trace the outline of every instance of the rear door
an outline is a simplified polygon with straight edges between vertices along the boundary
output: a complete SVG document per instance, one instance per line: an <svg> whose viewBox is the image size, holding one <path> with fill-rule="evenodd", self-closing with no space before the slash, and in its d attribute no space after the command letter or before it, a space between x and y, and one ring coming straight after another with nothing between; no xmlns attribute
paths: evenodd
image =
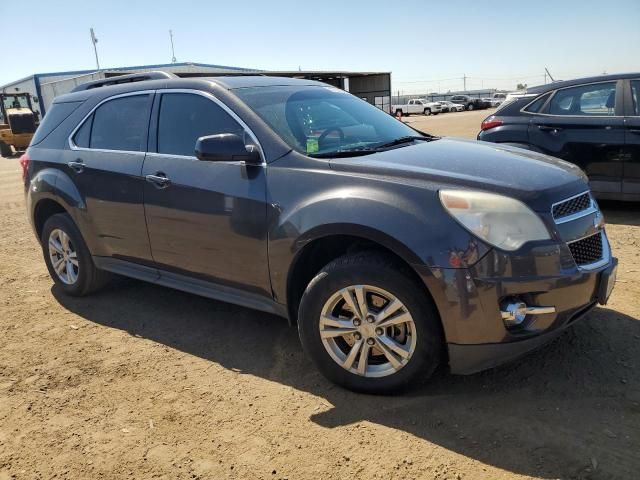
<svg viewBox="0 0 640 480"><path fill-rule="evenodd" d="M595 192L606 193L620 193L622 189L623 165L625 160L623 103L622 98L622 82L610 81L564 88L556 91L542 111L533 115L529 128L529 142L548 154L576 164L586 172L589 178L591 187Z"/></svg>
<svg viewBox="0 0 640 480"><path fill-rule="evenodd" d="M226 133L246 135L245 128L232 113L210 95L193 91L159 91L153 109L150 133L150 150L144 163L143 174L148 180L144 188L146 221L154 260L166 279L185 280L171 275L183 275L229 287L238 287L266 297L271 297L267 252L266 166L246 165L241 162L198 161L194 153L196 140L203 136ZM157 177L166 178L166 183L158 183Z"/></svg>
<svg viewBox="0 0 640 480"><path fill-rule="evenodd" d="M151 263L151 253L144 219L143 192L144 181L141 175L146 147L149 118L154 92L146 91L112 97L98 105L93 111L78 127L71 136L70 149L64 152L66 172L79 191L85 205L84 212L85 218L78 223L90 232L82 232L93 253L99 256L113 257L145 263Z"/></svg>
<svg viewBox="0 0 640 480"><path fill-rule="evenodd" d="M624 194L636 196L640 199L640 79L635 79L630 81L628 85L625 106L626 110L625 115L625 139L627 147L628 156L624 164L623 183L622 189Z"/></svg>

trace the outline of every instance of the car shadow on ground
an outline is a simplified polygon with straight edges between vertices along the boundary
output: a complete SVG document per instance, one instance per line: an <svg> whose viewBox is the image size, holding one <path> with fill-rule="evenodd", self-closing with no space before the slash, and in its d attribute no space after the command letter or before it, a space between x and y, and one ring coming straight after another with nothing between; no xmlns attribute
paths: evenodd
<svg viewBox="0 0 640 480"><path fill-rule="evenodd" d="M61 305L91 322L122 330L241 372L284 384L326 399L332 408L309 417L310 421L328 428L366 421L408 433L463 455L515 473L553 478L636 478L640 463L640 321L610 309L598 308L548 346L509 365L471 376L459 377L442 372L423 387L398 396L379 397L354 394L333 385L320 376L303 354L295 328L289 327L284 319L239 307L132 280L118 280L97 295L83 298L67 297L55 286L51 291Z"/></svg>

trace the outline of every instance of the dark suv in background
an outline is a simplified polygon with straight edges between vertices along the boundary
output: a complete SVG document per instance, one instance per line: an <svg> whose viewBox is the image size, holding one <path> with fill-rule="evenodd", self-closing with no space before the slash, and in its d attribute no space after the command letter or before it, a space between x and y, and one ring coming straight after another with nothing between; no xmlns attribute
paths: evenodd
<svg viewBox="0 0 640 480"><path fill-rule="evenodd" d="M640 201L640 72L635 74L611 75L557 82L527 89L525 93L511 102L503 104L501 108L482 122L478 140L508 144L560 158L579 166L588 175L592 191L600 198L607 199Z"/></svg>
<svg viewBox="0 0 640 480"><path fill-rule="evenodd" d="M357 97L319 82L258 76L183 79L160 72L90 82L55 100L22 160L29 217L43 250L44 259L57 288L70 295L86 295L104 284L115 273L284 316L298 327L302 345L322 373L336 383L358 391L385 392L416 384L445 363L456 373L471 373L512 359L552 339L598 303L606 303L615 281L616 260L611 254L600 211L591 196L584 174L575 166L520 149L430 136L420 133Z"/></svg>
<svg viewBox="0 0 640 480"><path fill-rule="evenodd" d="M473 110L486 109L491 106L490 102L487 102L480 98L475 98L465 95L454 95L448 100L453 103L463 105L464 109L469 111Z"/></svg>

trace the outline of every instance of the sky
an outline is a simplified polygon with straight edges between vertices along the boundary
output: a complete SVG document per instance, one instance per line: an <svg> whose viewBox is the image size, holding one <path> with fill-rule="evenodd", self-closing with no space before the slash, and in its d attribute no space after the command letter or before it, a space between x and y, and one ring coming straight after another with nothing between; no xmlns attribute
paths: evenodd
<svg viewBox="0 0 640 480"><path fill-rule="evenodd" d="M423 1L335 0L309 1L269 0L265 1L113 0L23 0L19 3L0 0L3 40L0 85L36 73L91 69L96 66L89 30L93 26L99 41L97 45L101 68L164 63L171 63L170 29L174 32L175 54L178 62L193 62L273 70L321 70L392 71L392 93L422 93L462 89L465 75L467 89L486 88L514 89L519 82L533 85L543 83L545 66L556 80L597 74L640 70L640 0L597 0L477 1L471 0Z"/></svg>

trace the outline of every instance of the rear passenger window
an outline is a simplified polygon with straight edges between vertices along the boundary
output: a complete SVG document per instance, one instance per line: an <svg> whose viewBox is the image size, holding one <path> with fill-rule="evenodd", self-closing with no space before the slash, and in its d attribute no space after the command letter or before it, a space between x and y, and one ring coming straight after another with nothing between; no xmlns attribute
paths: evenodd
<svg viewBox="0 0 640 480"><path fill-rule="evenodd" d="M541 96L534 101L528 106L523 110L531 113L535 113L540 112L540 111L543 106L548 99L550 95L550 93Z"/></svg>
<svg viewBox="0 0 640 480"><path fill-rule="evenodd" d="M91 115L82 125L73 138L73 143L78 147L85 148L89 148L90 140L91 128L93 120L93 115Z"/></svg>
<svg viewBox="0 0 640 480"><path fill-rule="evenodd" d="M586 85L558 90L551 100L548 113L553 115L590 116L611 116L615 115L615 106L616 82L611 82L607 83L602 83Z"/></svg>
<svg viewBox="0 0 640 480"><path fill-rule="evenodd" d="M145 138L148 124L149 94L117 98L109 101L97 108L93 115L93 124L91 128L89 147L93 149L101 149L127 151L146 151Z"/></svg>
<svg viewBox="0 0 640 480"><path fill-rule="evenodd" d="M184 93L168 93L162 95L158 125L158 153L191 156L195 156L195 145L198 138L205 136L226 133L232 133L243 136L244 130L229 114L218 105L209 99L200 95Z"/></svg>

